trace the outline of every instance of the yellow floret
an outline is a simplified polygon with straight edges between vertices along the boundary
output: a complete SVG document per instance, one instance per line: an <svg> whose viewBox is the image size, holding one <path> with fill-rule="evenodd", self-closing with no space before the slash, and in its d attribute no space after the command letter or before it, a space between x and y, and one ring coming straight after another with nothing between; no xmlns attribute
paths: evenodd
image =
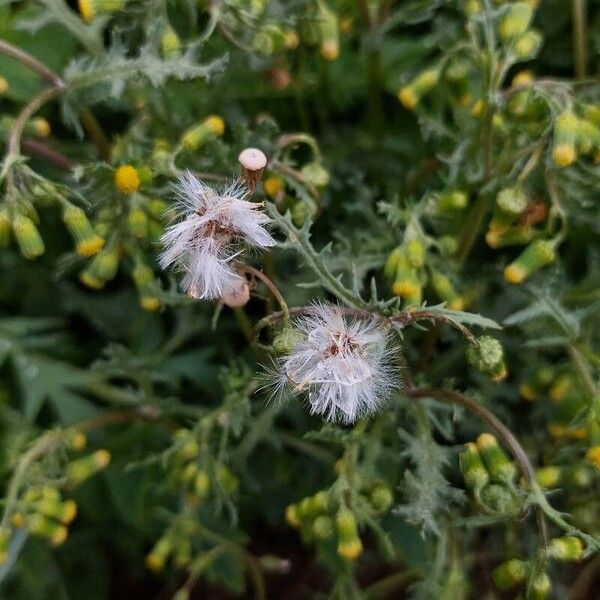
<svg viewBox="0 0 600 600"><path fill-rule="evenodd" d="M587 460L596 468L600 469L600 446L593 446L587 451L586 456Z"/></svg>
<svg viewBox="0 0 600 600"><path fill-rule="evenodd" d="M338 555L348 560L354 560L361 554L363 550L363 546L361 540L357 537L352 541L338 544L337 551Z"/></svg>
<svg viewBox="0 0 600 600"><path fill-rule="evenodd" d="M398 98L404 107L410 110L414 109L416 107L418 100L411 86L405 86L400 89L398 94Z"/></svg>
<svg viewBox="0 0 600 600"><path fill-rule="evenodd" d="M525 279L526 275L525 271L517 265L508 265L504 271L504 277L507 282L513 284L519 284Z"/></svg>
<svg viewBox="0 0 600 600"><path fill-rule="evenodd" d="M565 167L570 165L576 160L577 156L575 146L571 144L560 144L555 146L552 153L552 157L555 163L561 167Z"/></svg>
<svg viewBox="0 0 600 600"><path fill-rule="evenodd" d="M155 311L159 309L161 305L159 299L155 297L150 296L140 297L140 305L143 310L150 311Z"/></svg>
<svg viewBox="0 0 600 600"><path fill-rule="evenodd" d="M95 15L94 5L92 0L78 0L79 11L83 20L87 23L91 22Z"/></svg>
<svg viewBox="0 0 600 600"><path fill-rule="evenodd" d="M114 176L115 185L123 194L131 194L139 189L140 183L139 175L136 169L131 165L122 165L116 169Z"/></svg>
<svg viewBox="0 0 600 600"><path fill-rule="evenodd" d="M204 122L213 134L218 136L222 136L225 130L225 123L223 119L219 116L215 115L210 115Z"/></svg>

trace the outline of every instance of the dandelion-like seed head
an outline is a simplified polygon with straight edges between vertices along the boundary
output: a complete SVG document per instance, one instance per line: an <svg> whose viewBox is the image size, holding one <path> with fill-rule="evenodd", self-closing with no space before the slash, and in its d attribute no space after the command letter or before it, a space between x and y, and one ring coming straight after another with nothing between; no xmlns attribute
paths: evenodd
<svg viewBox="0 0 600 600"><path fill-rule="evenodd" d="M164 248L160 258L161 267L165 269L173 266L183 273L181 286L190 296L200 299L217 299L239 286L243 279L233 268L232 261L242 253L246 247L265 248L275 245L275 241L265 227L271 221L261 209L261 205L245 200L248 192L240 182L234 182L222 192L218 192L197 179L191 172L185 172L174 186L176 201L170 212L172 223L166 230L161 239Z"/></svg>
<svg viewBox="0 0 600 600"><path fill-rule="evenodd" d="M309 315L297 319L295 325L304 337L288 355L279 359L276 386L280 390L285 388L295 395L307 394L312 414L317 414L333 422L352 423L360 416L374 411L386 401L392 390L399 385L398 375L393 365L394 352L389 349L387 333L375 319L358 319L345 315L339 306L320 304L314 306Z"/></svg>

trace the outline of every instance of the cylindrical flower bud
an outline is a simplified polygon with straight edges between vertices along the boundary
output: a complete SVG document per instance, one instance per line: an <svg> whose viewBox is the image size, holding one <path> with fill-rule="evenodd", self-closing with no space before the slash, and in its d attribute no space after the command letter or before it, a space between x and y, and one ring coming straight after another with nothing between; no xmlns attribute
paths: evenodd
<svg viewBox="0 0 600 600"><path fill-rule="evenodd" d="M117 249L113 246L102 251L95 257L94 257L85 270L80 273L80 280L86 285L94 289L99 289L103 287L106 282L114 278L117 272L119 263L120 255Z"/></svg>
<svg viewBox="0 0 600 600"><path fill-rule="evenodd" d="M298 509L297 505L291 504L286 507L285 514L286 522L294 528L299 528L301 524L300 515L299 517Z"/></svg>
<svg viewBox="0 0 600 600"><path fill-rule="evenodd" d="M110 463L111 455L106 449L100 449L89 455L80 459L73 461L68 465L66 478L69 486L73 487L82 483L93 475L106 467Z"/></svg>
<svg viewBox="0 0 600 600"><path fill-rule="evenodd" d="M78 255L88 257L97 254L102 248L104 244L104 240L98 236L96 232L90 223L83 209L70 205L62 212L62 219L74 240L76 244L76 251Z"/></svg>
<svg viewBox="0 0 600 600"><path fill-rule="evenodd" d="M262 176L263 171L267 164L267 157L260 149L248 147L243 150L238 156L238 160L241 166L241 173L246 185L250 190L254 191Z"/></svg>
<svg viewBox="0 0 600 600"><path fill-rule="evenodd" d="M12 222L13 232L20 251L23 257L27 259L34 259L42 255L45 250L44 243L36 226L31 219L19 213L15 217Z"/></svg>
<svg viewBox="0 0 600 600"><path fill-rule="evenodd" d="M358 534L358 529L355 517L353 513L347 509L341 509L338 513L336 519L336 528L338 536L337 554L348 560L355 560L361 554L363 549L361 540Z"/></svg>
<svg viewBox="0 0 600 600"><path fill-rule="evenodd" d="M500 38L506 41L515 39L525 33L529 27L533 18L534 10L528 2L522 1L513 3L509 6L500 19L498 31Z"/></svg>
<svg viewBox="0 0 600 600"><path fill-rule="evenodd" d="M421 241L417 239L412 239L407 241L403 244L404 252L407 261L410 267L419 268L425 265L425 254L426 250L425 247Z"/></svg>
<svg viewBox="0 0 600 600"><path fill-rule="evenodd" d="M507 590L524 581L527 575L527 564L523 561L519 559L511 559L499 565L492 571L492 578L496 586L502 590Z"/></svg>
<svg viewBox="0 0 600 600"><path fill-rule="evenodd" d="M521 246L529 243L535 235L535 230L530 227L524 227L520 226L507 229L503 229L499 227L497 222L491 222L489 223L490 228L486 235L485 240L489 247L495 249L512 246Z"/></svg>
<svg viewBox="0 0 600 600"><path fill-rule="evenodd" d="M434 270L431 277L431 283L434 290L441 300L447 301L449 308L455 310L461 310L463 307L463 300L457 292L449 278L441 273Z"/></svg>
<svg viewBox="0 0 600 600"><path fill-rule="evenodd" d="M552 262L556 259L556 254L553 241L544 240L536 240L528 245L521 255L505 268L504 273L504 277L507 282L513 284L520 284L532 274L544 266Z"/></svg>
<svg viewBox="0 0 600 600"><path fill-rule="evenodd" d="M509 459L497 442L496 438L492 434L486 433L482 433L477 439L477 448L490 475L494 479L502 482L511 483L516 475L516 467Z"/></svg>
<svg viewBox="0 0 600 600"><path fill-rule="evenodd" d="M438 211L445 213L463 210L467 207L469 200L469 196L463 191L459 190L456 190L441 194L437 198L437 205Z"/></svg>
<svg viewBox="0 0 600 600"><path fill-rule="evenodd" d="M205 471L201 470L197 472L194 482L194 491L198 498L202 500L206 498L210 491L210 479L208 475Z"/></svg>
<svg viewBox="0 0 600 600"><path fill-rule="evenodd" d="M578 129L578 120L572 110L568 109L557 116L554 125L554 132L552 156L553 160L558 166L565 167L571 165L577 158L576 145L576 141Z"/></svg>
<svg viewBox="0 0 600 600"><path fill-rule="evenodd" d="M549 541L548 554L550 558L561 561L580 561L583 557L584 547L580 538L573 536L562 536L564 537L555 538Z"/></svg>
<svg viewBox="0 0 600 600"><path fill-rule="evenodd" d="M459 456L459 462L461 471L466 484L478 494L489 481L489 476L482 461L475 443L470 442L465 444L465 450Z"/></svg>
<svg viewBox="0 0 600 600"><path fill-rule="evenodd" d="M181 143L188 151L195 151L211 136L215 136L219 137L223 135L225 128L225 124L222 118L216 115L211 115L199 124L185 131L181 139Z"/></svg>
<svg viewBox="0 0 600 600"><path fill-rule="evenodd" d="M163 569L166 561L172 551L173 547L172 541L170 537L162 536L156 543L149 554L146 557L146 566L153 571L159 571Z"/></svg>
<svg viewBox="0 0 600 600"><path fill-rule="evenodd" d="M507 376L507 370L504 358L504 352L501 343L491 336L481 336L477 341L477 343L469 345L466 352L467 360L472 367L487 375L495 381L499 381L503 379Z"/></svg>
<svg viewBox="0 0 600 600"><path fill-rule="evenodd" d="M405 265L407 264L406 258L404 253L404 249L402 246L398 246L389 254L384 265L383 271L385 276L389 279L393 281L395 277L398 266L402 264Z"/></svg>
<svg viewBox="0 0 600 600"><path fill-rule="evenodd" d="M410 110L414 109L422 97L437 85L440 73L440 69L436 67L432 67L423 71L418 75L408 84L402 87L398 93L398 97L403 106Z"/></svg>

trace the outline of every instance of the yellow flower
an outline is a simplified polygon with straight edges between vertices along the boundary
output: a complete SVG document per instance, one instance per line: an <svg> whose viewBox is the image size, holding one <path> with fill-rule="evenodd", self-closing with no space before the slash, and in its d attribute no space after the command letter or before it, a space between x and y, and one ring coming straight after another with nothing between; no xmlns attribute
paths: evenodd
<svg viewBox="0 0 600 600"><path fill-rule="evenodd" d="M123 194L130 194L138 190L140 185L140 179L137 170L131 165L122 165L115 170L114 177L115 185Z"/></svg>
<svg viewBox="0 0 600 600"><path fill-rule="evenodd" d="M555 146L552 152L552 157L555 163L561 167L565 167L570 165L576 161L577 157L576 150L574 145L570 144L560 144Z"/></svg>
<svg viewBox="0 0 600 600"><path fill-rule="evenodd" d="M600 469L600 445L597 445L590 448L589 449L586 454L586 459L596 468Z"/></svg>
<svg viewBox="0 0 600 600"><path fill-rule="evenodd" d="M212 115L207 117L204 123L213 134L219 136L223 136L225 129L225 122L220 116L216 115Z"/></svg>

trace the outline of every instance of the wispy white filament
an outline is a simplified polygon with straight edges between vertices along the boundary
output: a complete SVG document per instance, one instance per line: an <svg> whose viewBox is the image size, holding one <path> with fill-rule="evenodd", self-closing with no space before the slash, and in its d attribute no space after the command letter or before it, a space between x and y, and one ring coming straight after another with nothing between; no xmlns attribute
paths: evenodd
<svg viewBox="0 0 600 600"><path fill-rule="evenodd" d="M310 405L311 413L320 415L332 422L352 423L360 416L374 411L387 400L392 390L399 385L397 373L393 366L394 352L390 350L386 333L375 320L356 319L345 315L339 306L319 304L313 307L309 315L297 319L294 324L304 336L304 341L300 342L290 354L280 360L277 366L277 389L286 388L296 395L307 394Z"/></svg>
<svg viewBox="0 0 600 600"><path fill-rule="evenodd" d="M262 212L259 204L244 200L249 192L237 181L220 193L206 185L188 171L179 178L174 188L176 199L171 215L173 222L166 230L161 239L164 248L159 260L162 268L177 267L184 274L181 283L183 290L198 299L216 299L237 285L243 278L233 270L232 262L243 250L245 245L263 248L275 245L275 241L264 226L271 220Z"/></svg>

